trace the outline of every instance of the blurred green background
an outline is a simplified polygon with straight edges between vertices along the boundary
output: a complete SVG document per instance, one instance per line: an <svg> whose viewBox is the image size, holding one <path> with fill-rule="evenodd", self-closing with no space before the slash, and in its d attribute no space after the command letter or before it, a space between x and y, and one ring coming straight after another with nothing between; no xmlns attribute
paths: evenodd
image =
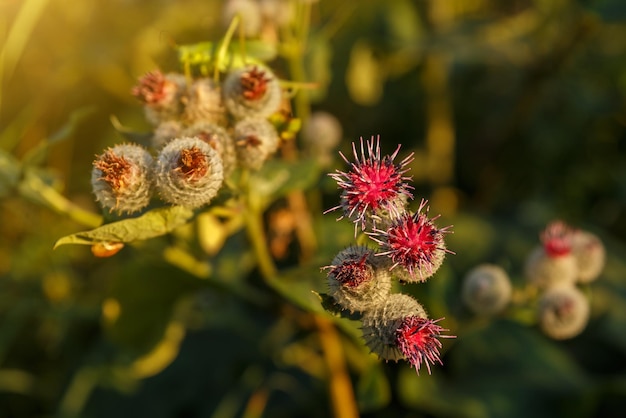
<svg viewBox="0 0 626 418"><path fill-rule="evenodd" d="M352 243L352 226L321 212L337 204L337 186L322 174L305 191L317 242L314 252L302 257L303 243L294 238L278 261L279 273L275 284L260 280L244 231L227 234L214 218L203 218L169 236L129 246L112 258L95 258L86 246L51 249L58 238L85 229L71 207L100 214L91 194L90 173L94 154L125 139L111 126L110 115L137 131L150 130L139 104L129 93L139 76L152 69L179 70L175 46L220 39L225 33L221 2L204 0L1 0L0 9L0 417L221 417L354 416L355 404L361 416L436 417L618 417L626 408L626 4L617 0L471 0L312 2L293 1L297 10L310 10L309 29L299 65L287 59L290 44L279 35L277 60L270 62L281 78L317 83L317 90L302 92L294 109L304 122L312 110L333 112L343 125L342 151L350 152L350 141L380 134L385 153L402 144L401 157L416 152L411 168L417 198L430 198L432 213L442 213L439 223L455 225L447 246L456 253L429 282L400 289L417 297L433 317L446 316L445 324L458 339L444 341L443 366L418 376L406 363L384 364L368 353L359 339L358 322L325 314L312 291L324 292L325 275L321 270L341 248ZM523 289L522 264L545 224L556 217L598 234L608 248L607 266L601 278L584 290L592 303L592 319L581 336L560 343L543 336L534 324L532 307L518 302L497 318L476 319L461 305L460 284L464 273L480 262L498 263L509 272L517 289ZM229 236L224 245L197 241L197 228L212 228ZM268 229L286 201L278 197L266 214ZM323 172L345 167L338 157Z"/></svg>

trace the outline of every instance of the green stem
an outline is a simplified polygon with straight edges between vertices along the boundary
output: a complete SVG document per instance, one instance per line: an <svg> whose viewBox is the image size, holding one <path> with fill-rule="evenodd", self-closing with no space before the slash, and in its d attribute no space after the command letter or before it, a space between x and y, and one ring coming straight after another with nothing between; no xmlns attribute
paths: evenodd
<svg viewBox="0 0 626 418"><path fill-rule="evenodd" d="M95 228L101 225L102 221L102 217L79 207L59 193L53 188L44 183L38 176L30 176L27 186L39 197L47 207L59 213L64 214L76 222L87 227Z"/></svg>
<svg viewBox="0 0 626 418"><path fill-rule="evenodd" d="M247 235L251 243L259 268L264 279L269 282L275 279L277 275L277 270L270 253L268 249L267 241L262 218L262 210L261 205L256 199L250 188L249 180L250 174L247 170L243 170L240 180L240 188L244 193L245 197L243 215Z"/></svg>
<svg viewBox="0 0 626 418"><path fill-rule="evenodd" d="M240 19L239 15L236 15L231 22L223 39L218 50L215 62L214 73L213 78L216 83L219 82L219 72L220 66L223 61L236 28L239 23Z"/></svg>
<svg viewBox="0 0 626 418"><path fill-rule="evenodd" d="M251 243L262 275L267 282L269 282L275 279L277 275L277 270L268 249L266 238L261 215L259 211L249 205L244 215L246 227L246 231Z"/></svg>

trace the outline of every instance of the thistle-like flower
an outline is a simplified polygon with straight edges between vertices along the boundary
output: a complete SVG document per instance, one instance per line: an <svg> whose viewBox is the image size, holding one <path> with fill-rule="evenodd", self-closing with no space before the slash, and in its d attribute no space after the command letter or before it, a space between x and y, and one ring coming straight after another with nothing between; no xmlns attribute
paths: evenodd
<svg viewBox="0 0 626 418"><path fill-rule="evenodd" d="M464 303L475 313L481 315L491 315L499 312L510 302L512 294L512 285L508 275L500 266L489 264L481 264L472 269L465 277L463 281L462 295Z"/></svg>
<svg viewBox="0 0 626 418"><path fill-rule="evenodd" d="M172 140L160 151L156 163L155 172L157 188L162 199L172 204L196 208L209 203L217 194L223 182L223 171L222 162L216 151L207 143L196 137L183 137Z"/></svg>
<svg viewBox="0 0 626 418"><path fill-rule="evenodd" d="M557 285L545 291L539 301L537 314L541 330L549 337L559 340L572 338L580 334L584 329L589 320L590 308L588 300L581 291L572 285Z"/></svg>
<svg viewBox="0 0 626 418"><path fill-rule="evenodd" d="M225 129L215 123L203 121L198 121L182 131L182 136L197 137L210 145L218 154L221 157L225 178L235 169L237 164L236 157L236 153L234 141Z"/></svg>
<svg viewBox="0 0 626 418"><path fill-rule="evenodd" d="M390 257L392 264L391 269L399 267L395 272L403 282L423 282L434 274L442 264L446 253L454 253L447 249L444 240L444 234L449 233L452 226L439 228L433 223L439 216L428 218L429 207L423 198L417 211L415 214L406 213L393 220L390 226L385 230L376 228L368 235L382 247L382 251L377 255Z"/></svg>
<svg viewBox="0 0 626 418"><path fill-rule="evenodd" d="M94 161L91 177L92 188L97 200L104 207L119 214L136 212L147 206L151 198L152 186L151 168L153 160L148 151L136 144L121 144L108 149Z"/></svg>
<svg viewBox="0 0 626 418"><path fill-rule="evenodd" d="M277 151L279 144L279 137L273 125L265 119L256 117L254 118L246 118L236 123L234 127L233 138L235 145L238 161L241 166L251 170L259 170L270 156Z"/></svg>
<svg viewBox="0 0 626 418"><path fill-rule="evenodd" d="M335 256L330 266L325 267L328 271L328 278L329 294L339 306L352 312L363 312L383 302L390 292L391 286L391 275L382 258L376 257L373 249L363 246L354 246L345 249Z"/></svg>
<svg viewBox="0 0 626 418"><path fill-rule="evenodd" d="M583 283L589 283L597 279L600 275L604 267L606 259L606 250L600 238L591 232L580 230L574 232L572 239L572 253L576 259L578 270L578 282Z"/></svg>
<svg viewBox="0 0 626 418"><path fill-rule="evenodd" d="M188 124L192 124L196 122L208 122L225 125L226 123L226 111L222 103L221 91L220 87L213 82L213 80L206 78L202 78L193 82L189 89L187 96L185 98L185 108L183 118Z"/></svg>
<svg viewBox="0 0 626 418"><path fill-rule="evenodd" d="M254 65L250 65L235 70L228 75L224 81L222 91L225 107L235 119L242 119L252 117L256 117L265 118L278 111L282 98L282 92L277 78L269 69Z"/></svg>
<svg viewBox="0 0 626 418"><path fill-rule="evenodd" d="M405 182L412 178L404 175L408 170L407 165L413 160L413 154L409 155L398 164L394 164L394 160L400 149L400 145L391 156L382 157L380 149L380 135L374 141L374 137L364 142L362 137L360 141L360 157L357 151L355 143L351 143L356 162L352 163L340 152L341 157L350 165L350 172L339 171L329 174L337 183L342 190L340 205L327 210L326 213L339 209L343 209L343 215L338 218L342 219L345 215L355 223L355 236L358 225L364 231L368 224L375 226L384 221L388 222L398 217L404 213L407 199L412 197L410 190L414 188Z"/></svg>
<svg viewBox="0 0 626 418"><path fill-rule="evenodd" d="M140 100L145 106L146 119L156 127L164 120L176 119L182 113L182 105L181 101L186 89L186 80L184 75L175 73L164 74L157 70L148 73L139 79L139 84L132 89L132 94Z"/></svg>
<svg viewBox="0 0 626 418"><path fill-rule="evenodd" d="M540 288L547 288L559 284L574 284L578 275L578 268L576 259L572 253L572 241L573 231L563 221L555 221L550 223L540 235L541 245L537 246L528 256L525 263L525 274L528 281L532 284Z"/></svg>
<svg viewBox="0 0 626 418"><path fill-rule="evenodd" d="M402 294L392 294L384 303L365 313L363 317L363 336L368 347L382 359L396 361L400 359L405 359L419 372L421 365L425 363L429 373L431 372L430 365L436 363L442 364L439 352L442 345L438 338L456 338L452 336L441 334L447 330L436 324L442 319L434 320L429 319L423 307L412 297Z"/></svg>

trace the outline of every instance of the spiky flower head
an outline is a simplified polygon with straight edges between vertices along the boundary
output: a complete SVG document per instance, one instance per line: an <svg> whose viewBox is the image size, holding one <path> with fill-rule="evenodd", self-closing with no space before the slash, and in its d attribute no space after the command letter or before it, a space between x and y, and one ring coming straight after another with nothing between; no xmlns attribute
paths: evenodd
<svg viewBox="0 0 626 418"><path fill-rule="evenodd" d="M226 111L222 103L221 90L220 86L215 84L213 80L208 78L201 78L194 81L189 88L188 94L185 98L185 108L183 118L187 124L191 124L198 122L209 122L222 125L226 125Z"/></svg>
<svg viewBox="0 0 626 418"><path fill-rule="evenodd" d="M392 263L391 267L402 281L409 282L423 282L434 274L442 264L446 253L454 253L447 249L444 240L444 234L449 233L452 226L438 228L434 222L440 215L429 219L427 201L422 199L419 208L414 214L406 213L396 218L386 230L375 229L368 235L381 246L381 252L377 255L390 257Z"/></svg>
<svg viewBox="0 0 626 418"><path fill-rule="evenodd" d="M329 174L337 183L342 192L339 205L328 210L324 214L338 209L343 209L343 214L339 219L345 216L352 220L355 224L355 235L358 225L364 231L368 222L374 226L382 220L380 214L384 212L393 218L401 215L404 211L404 204L407 198L413 198L410 191L413 187L405 182L412 179L404 174L409 170L407 166L413 159L412 153L396 165L394 160L400 149L400 144L392 155L382 157L380 147L380 136L373 137L365 142L360 137L360 156L357 150L356 145L353 141L352 146L355 162L351 162L340 152L341 157L350 165L350 172L339 171ZM403 204L399 205L400 200Z"/></svg>
<svg viewBox="0 0 626 418"><path fill-rule="evenodd" d="M525 275L529 283L540 288L546 288L560 284L574 284L578 275L578 268L575 257L572 253L572 241L573 231L564 223L560 221L552 221L540 234L541 245L534 248L526 259L525 266Z"/></svg>
<svg viewBox="0 0 626 418"><path fill-rule="evenodd" d="M236 158L236 153L234 141L224 128L214 123L205 121L200 121L195 123L183 130L182 136L197 137L210 145L218 154L221 158L225 177L229 175L236 167L237 163Z"/></svg>
<svg viewBox="0 0 626 418"><path fill-rule="evenodd" d="M236 123L234 127L233 138L235 145L238 161L241 166L253 170L259 170L268 158L277 151L279 144L279 137L273 125L265 119L256 117L254 118L246 118Z"/></svg>
<svg viewBox="0 0 626 418"><path fill-rule="evenodd" d="M423 307L413 298L404 294L391 294L384 303L365 313L363 317L363 336L368 347L381 358L387 360L393 360L406 359L418 372L424 362L430 374L431 370L430 365L436 363L442 364L439 352L442 345L438 338L454 338L454 336L442 335L447 330L438 325L439 320L434 320L429 319Z"/></svg>
<svg viewBox="0 0 626 418"><path fill-rule="evenodd" d="M528 282L538 288L543 289L562 284L574 284L578 275L578 268L575 257L570 253L555 257L549 256L546 252L544 246L536 246L526 258L524 269L525 276Z"/></svg>
<svg viewBox="0 0 626 418"><path fill-rule="evenodd" d="M222 91L224 103L226 108L235 119L242 119L252 117L266 118L278 110L282 100L282 92L278 80L274 74L267 68L256 65L248 65L237 69L228 74L223 84Z"/></svg>
<svg viewBox="0 0 626 418"><path fill-rule="evenodd" d="M545 291L539 300L538 309L538 314L539 326L544 333L551 338L559 340L572 338L580 334L584 329L589 320L590 308L588 300L581 291L572 285L559 285L551 288Z"/></svg>
<svg viewBox="0 0 626 418"><path fill-rule="evenodd" d="M185 93L186 89L186 80L183 74L174 73L164 74L158 70L146 74L139 79L139 83L132 90L132 94L142 102L145 106L146 119L156 127L161 122L165 120L175 119L180 116L182 109L181 99Z"/></svg>
<svg viewBox="0 0 626 418"><path fill-rule="evenodd" d="M151 168L153 161L148 151L136 144L120 144L108 149L94 160L91 178L92 188L97 200L103 207L120 214L137 212L147 206L151 198L152 186Z"/></svg>
<svg viewBox="0 0 626 418"><path fill-rule="evenodd" d="M571 253L572 240L573 236L573 231L567 224L557 219L549 224L540 235L540 239L543 245L546 255L550 257L559 257Z"/></svg>
<svg viewBox="0 0 626 418"><path fill-rule="evenodd" d="M351 312L363 312L383 302L389 294L391 287L391 275L383 259L375 256L375 251L365 246L353 246L345 249L335 256L330 266L327 265L329 293L338 305Z"/></svg>
<svg viewBox="0 0 626 418"><path fill-rule="evenodd" d="M597 279L600 275L604 268L606 257L606 250L600 238L591 232L581 230L577 230L573 235L572 240L572 253L576 261L578 272L578 282L583 283L589 283Z"/></svg>
<svg viewBox="0 0 626 418"><path fill-rule="evenodd" d="M489 264L480 264L472 269L464 278L463 282L462 295L463 300L468 307L476 314L481 315L492 315L501 311L510 301L512 294L512 286L508 274L500 266Z"/></svg>
<svg viewBox="0 0 626 418"><path fill-rule="evenodd" d="M223 180L223 168L221 159L215 150L207 143L196 137L181 137L170 141L160 152L157 158L155 172L157 188L162 199L172 204L196 208L209 203L216 195L221 187Z"/></svg>

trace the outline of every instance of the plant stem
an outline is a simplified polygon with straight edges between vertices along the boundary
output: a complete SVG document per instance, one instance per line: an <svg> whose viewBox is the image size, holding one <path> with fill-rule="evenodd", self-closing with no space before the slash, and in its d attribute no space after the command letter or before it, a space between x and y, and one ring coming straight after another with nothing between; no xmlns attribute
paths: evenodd
<svg viewBox="0 0 626 418"><path fill-rule="evenodd" d="M328 319L320 315L313 315L318 330L322 348L330 376L330 394L333 411L333 415L338 418L355 418L359 416L353 388L351 381L347 372L341 342L338 334L332 322Z"/></svg>

